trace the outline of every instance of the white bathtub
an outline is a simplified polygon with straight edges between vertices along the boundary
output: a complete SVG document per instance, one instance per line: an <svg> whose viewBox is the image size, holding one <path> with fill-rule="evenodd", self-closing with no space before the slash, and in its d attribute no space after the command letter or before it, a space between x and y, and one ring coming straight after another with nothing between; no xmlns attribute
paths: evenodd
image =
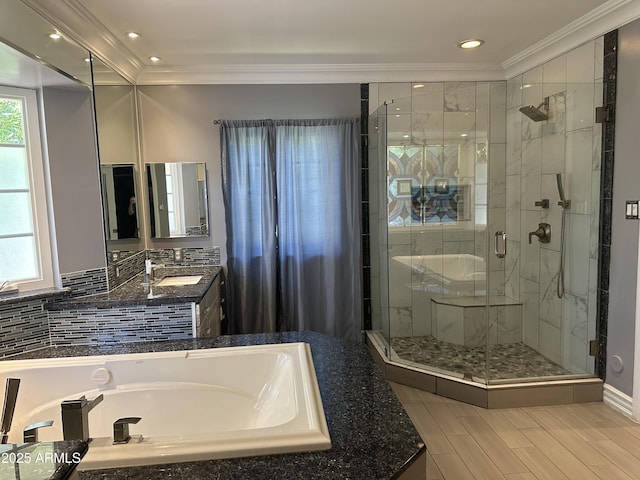
<svg viewBox="0 0 640 480"><path fill-rule="evenodd" d="M303 343L294 343L186 351L49 359L0 361L0 381L2 386L6 377L21 378L16 410L9 438L10 442L21 443L24 425L54 419L54 426L39 430L39 441L62 440L61 402L85 396L90 400L102 393L105 399L89 413L89 433L93 439L87 454L80 465L81 470L295 452L330 449L331 445L309 346ZM113 421L123 417L143 417L138 424L130 426L131 442L113 446Z"/></svg>
<svg viewBox="0 0 640 480"><path fill-rule="evenodd" d="M443 255L429 255L395 256L393 260L411 269L413 273L423 275L452 291L452 293L470 288L485 289L486 265L484 258L468 254L445 254Z"/></svg>

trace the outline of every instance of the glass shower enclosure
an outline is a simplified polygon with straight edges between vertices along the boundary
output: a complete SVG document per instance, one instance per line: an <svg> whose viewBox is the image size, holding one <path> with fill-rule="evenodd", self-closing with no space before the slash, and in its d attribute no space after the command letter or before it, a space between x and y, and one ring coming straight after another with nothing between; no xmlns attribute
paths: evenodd
<svg viewBox="0 0 640 480"><path fill-rule="evenodd" d="M588 352L589 340L595 338L599 172L599 125L577 121L584 97L592 107L603 90L596 74L590 81L558 84L530 83L526 73L506 82L452 82L410 84L410 94L385 101L369 118L370 207L373 309L371 333L391 363L484 385L592 376L595 362ZM538 107L541 115L536 115L525 107Z"/></svg>

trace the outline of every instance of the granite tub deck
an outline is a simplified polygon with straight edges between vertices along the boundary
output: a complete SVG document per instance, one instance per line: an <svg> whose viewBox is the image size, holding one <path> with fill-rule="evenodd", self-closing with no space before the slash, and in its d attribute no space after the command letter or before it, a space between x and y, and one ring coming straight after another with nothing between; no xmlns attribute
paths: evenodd
<svg viewBox="0 0 640 480"><path fill-rule="evenodd" d="M79 480L146 480L152 478L209 479L242 480L273 478L284 479L353 480L424 479L426 475L426 450L418 433L364 344L350 342L313 332L287 332L283 333L226 336L202 339L121 344L107 347L87 346L52 347L20 355L12 358L31 358L147 352L154 351L183 350L299 342L306 342L310 345L332 444L331 450L317 452L249 457L230 459L99 470L79 472Z"/></svg>
<svg viewBox="0 0 640 480"><path fill-rule="evenodd" d="M138 274L127 282L108 292L84 297L76 297L59 301L48 303L45 308L51 311L74 310L93 308L112 308L142 305L152 306L170 304L200 302L213 282L222 270L220 266L182 266L180 267L168 267L158 269L157 278L149 285L143 285L143 274ZM203 275L198 284L190 285L160 287L154 284L167 276Z"/></svg>

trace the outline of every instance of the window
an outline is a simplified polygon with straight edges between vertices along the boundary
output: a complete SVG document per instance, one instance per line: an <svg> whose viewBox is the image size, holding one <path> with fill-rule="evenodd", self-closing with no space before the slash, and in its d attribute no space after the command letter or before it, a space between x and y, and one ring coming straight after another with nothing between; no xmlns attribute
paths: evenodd
<svg viewBox="0 0 640 480"><path fill-rule="evenodd" d="M43 163L36 97L35 91L23 89L0 87L0 282L9 281L19 285L21 290L29 290L53 286L53 281Z"/></svg>

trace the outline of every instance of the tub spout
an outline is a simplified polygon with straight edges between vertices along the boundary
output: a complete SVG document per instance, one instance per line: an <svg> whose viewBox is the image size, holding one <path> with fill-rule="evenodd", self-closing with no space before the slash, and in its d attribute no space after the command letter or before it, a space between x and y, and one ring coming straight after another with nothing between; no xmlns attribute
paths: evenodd
<svg viewBox="0 0 640 480"><path fill-rule="evenodd" d="M23 443L34 443L38 442L38 430L41 428L48 427L53 425L53 420L48 420L29 425L24 428L23 433Z"/></svg>
<svg viewBox="0 0 640 480"><path fill-rule="evenodd" d="M87 442L91 441L89 436L88 413L98 404L104 399L102 394L89 402L84 395L80 399L74 400L69 400L62 402L61 407L62 413L63 435L64 440L82 440Z"/></svg>
<svg viewBox="0 0 640 480"><path fill-rule="evenodd" d="M141 419L141 417L127 417L125 418L121 418L115 421L113 425L113 444L119 444L128 443L131 438L129 434L129 424L137 424Z"/></svg>

